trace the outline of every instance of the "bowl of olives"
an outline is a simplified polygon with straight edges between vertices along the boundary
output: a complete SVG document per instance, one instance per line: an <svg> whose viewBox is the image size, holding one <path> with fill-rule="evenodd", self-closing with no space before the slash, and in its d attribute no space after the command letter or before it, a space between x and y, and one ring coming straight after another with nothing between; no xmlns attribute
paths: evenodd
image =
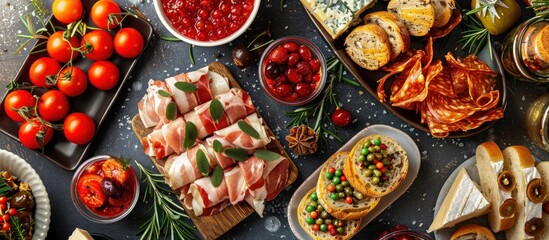
<svg viewBox="0 0 549 240"><path fill-rule="evenodd" d="M71 185L71 197L76 208L84 217L91 221L98 223L112 223L120 220L129 214L136 204L139 196L140 189L138 177L131 165L126 160L107 155L101 155L89 159L80 166L76 171L73 177Z"/></svg>

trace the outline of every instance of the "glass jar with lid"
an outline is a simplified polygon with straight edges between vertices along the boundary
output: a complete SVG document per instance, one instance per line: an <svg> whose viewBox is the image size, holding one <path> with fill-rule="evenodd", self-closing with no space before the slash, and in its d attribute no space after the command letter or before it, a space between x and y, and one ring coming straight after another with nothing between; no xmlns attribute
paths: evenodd
<svg viewBox="0 0 549 240"><path fill-rule="evenodd" d="M534 143L541 148L549 152L549 94L545 94L533 101L530 106L527 112L525 122L526 127L528 135L532 141Z"/></svg>
<svg viewBox="0 0 549 240"><path fill-rule="evenodd" d="M506 37L503 43L503 52L501 57L504 68L506 72L516 78L524 81L539 82L549 82L549 19L538 17L534 17L524 22L511 31Z"/></svg>

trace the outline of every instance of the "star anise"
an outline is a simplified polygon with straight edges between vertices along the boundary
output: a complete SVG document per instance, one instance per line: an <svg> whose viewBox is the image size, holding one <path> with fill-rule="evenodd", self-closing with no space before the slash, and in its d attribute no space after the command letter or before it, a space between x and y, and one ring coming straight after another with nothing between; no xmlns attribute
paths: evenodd
<svg viewBox="0 0 549 240"><path fill-rule="evenodd" d="M303 124L302 125L293 127L290 130L290 135L286 136L286 140L288 141L290 149L297 155L304 155L311 154L316 152L318 148L318 144L319 134L307 125Z"/></svg>

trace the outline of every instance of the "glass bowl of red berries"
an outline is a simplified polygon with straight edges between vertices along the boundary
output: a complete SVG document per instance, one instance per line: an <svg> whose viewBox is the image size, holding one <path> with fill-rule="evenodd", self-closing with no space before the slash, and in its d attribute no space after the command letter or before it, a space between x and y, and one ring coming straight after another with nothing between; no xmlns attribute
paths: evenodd
<svg viewBox="0 0 549 240"><path fill-rule="evenodd" d="M416 232L412 230L408 229L408 227L404 225L400 224L389 230L382 232L378 238L375 240L432 240L432 238L428 235L424 233Z"/></svg>
<svg viewBox="0 0 549 240"><path fill-rule="evenodd" d="M179 39L190 44L206 47L217 46L231 42L245 32L255 18L261 4L261 0L197 0L193 1L183 0L153 0L156 12L163 25L169 30L169 32Z"/></svg>
<svg viewBox="0 0 549 240"><path fill-rule="evenodd" d="M259 66L259 73L261 85L269 97L283 104L294 106L302 105L311 101L321 93L326 81L326 68L324 56L321 52L315 45L305 38L294 36L287 36L278 39L269 45L262 55Z"/></svg>
<svg viewBox="0 0 549 240"><path fill-rule="evenodd" d="M140 190L138 176L127 160L122 159L106 155L100 155L87 160L76 171L73 177L71 185L71 197L76 208L84 217L91 221L98 223L112 223L118 221L128 215L135 206L138 199Z"/></svg>

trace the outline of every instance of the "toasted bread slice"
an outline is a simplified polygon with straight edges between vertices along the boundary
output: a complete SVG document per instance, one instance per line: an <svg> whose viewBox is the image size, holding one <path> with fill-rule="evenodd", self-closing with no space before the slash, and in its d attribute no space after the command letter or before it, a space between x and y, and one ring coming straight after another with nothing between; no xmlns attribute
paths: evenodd
<svg viewBox="0 0 549 240"><path fill-rule="evenodd" d="M454 240L475 239L492 240L496 240L496 239L493 233L487 228L486 227L474 224L469 224L461 227L456 230L453 235L452 235L450 240Z"/></svg>
<svg viewBox="0 0 549 240"><path fill-rule="evenodd" d="M339 240L350 239L358 230L360 226L360 220L353 220L345 221L344 233L333 236L327 230L326 232L320 231L314 231L312 228L313 224L308 224L306 220L309 218L311 213L306 210L307 206L312 202L311 195L316 192L316 188L314 188L309 191L301 201L298 207L298 220L301 226L312 238L316 240L331 239L335 239ZM336 218L331 217L332 221Z"/></svg>
<svg viewBox="0 0 549 240"><path fill-rule="evenodd" d="M432 0L391 0L388 5L387 10L394 13L406 24L408 30L412 36L425 36L433 26L435 19L435 12L434 5Z"/></svg>
<svg viewBox="0 0 549 240"><path fill-rule="evenodd" d="M449 21L452 15L453 10L456 8L455 5L455 1L453 0L432 0L433 2L435 13L435 18L434 22L433 27L442 27L446 25Z"/></svg>
<svg viewBox="0 0 549 240"><path fill-rule="evenodd" d="M360 200L355 197L353 197L354 202L350 204L346 203L344 198L333 200L331 197L331 193L327 189L329 185L333 185L332 180L328 179L326 175L332 167L337 170L342 170L348 157L349 153L345 152L335 152L325 163L321 171L317 184L318 199L328 213L338 219L343 220L347 220L360 219L370 212L379 202L380 198L373 198L360 196ZM354 191L354 189L349 185L349 190Z"/></svg>
<svg viewBox="0 0 549 240"><path fill-rule="evenodd" d="M537 165L538 172L540 173L541 177L545 182L546 184L549 183L549 162L542 162ZM549 226L549 213L544 212L542 215L543 220L546 225L546 229L542 235L539 239L549 239L549 232L547 229ZM543 204L549 204L549 197L545 197L545 203Z"/></svg>
<svg viewBox="0 0 549 240"><path fill-rule="evenodd" d="M391 60L395 59L399 54L408 51L410 44L410 36L405 24L394 14L390 12L386 11L380 11L367 14L364 18L364 23L374 23L382 27L387 34L389 42L391 46Z"/></svg>
<svg viewBox="0 0 549 240"><path fill-rule="evenodd" d="M523 146L512 146L507 148L503 151L504 161L504 170L509 171L515 176L516 188L513 192L512 197L517 200L518 206L515 215L516 220L514 226L505 231L506 239L538 239L543 234L545 225L542 219L542 203L534 200L532 197L529 185L537 182L544 185L544 183L535 165L535 161L527 148Z"/></svg>
<svg viewBox="0 0 549 240"><path fill-rule="evenodd" d="M345 165L343 171L347 179L354 188L365 196L376 197L381 197L387 195L399 186L402 181L406 178L408 170L408 158L404 149L395 141L388 137L375 134L365 137L356 144L350 153ZM375 180L376 176L373 175L369 177L365 175L367 165L376 160L381 161L383 159L374 159L372 162L368 161L366 155L363 160L361 157L363 147L368 145L375 146L374 142L378 138L381 143L385 146L380 155L386 154L387 158L391 165L386 166L385 172L379 179L386 177L385 181L381 180L379 185L372 182ZM377 171L377 169L372 171Z"/></svg>
<svg viewBox="0 0 549 240"><path fill-rule="evenodd" d="M376 70L389 62L391 55L391 49L387 34L380 26L372 23L356 27L347 37L345 40L346 51L354 62L366 69L371 70Z"/></svg>
<svg viewBox="0 0 549 240"><path fill-rule="evenodd" d="M497 144L493 142L486 142L479 145L476 150L476 166L480 175L480 180L482 191L491 204L491 210L488 216L490 227L494 232L499 232L508 229L513 226L515 220L516 200L512 199L511 193L514 189L514 178L512 177L510 172L503 172L503 155ZM504 215L500 212L500 208L507 200L507 204L513 204L507 213L503 211ZM504 181L503 177L507 179L508 184L500 187L499 180ZM506 211L507 207L505 207L501 210Z"/></svg>

